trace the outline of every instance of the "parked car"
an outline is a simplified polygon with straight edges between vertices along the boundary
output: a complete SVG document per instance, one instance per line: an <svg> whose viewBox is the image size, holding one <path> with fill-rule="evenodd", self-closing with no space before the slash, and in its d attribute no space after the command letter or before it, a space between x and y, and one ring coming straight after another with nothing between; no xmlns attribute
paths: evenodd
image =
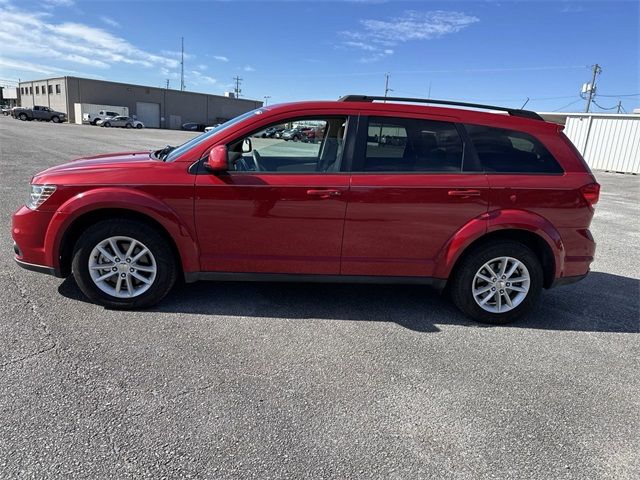
<svg viewBox="0 0 640 480"><path fill-rule="evenodd" d="M131 117L125 116L116 116L111 118L107 118L103 120L98 120L97 125L104 127L114 127L135 128L140 129L144 128L144 124L141 122Z"/></svg>
<svg viewBox="0 0 640 480"><path fill-rule="evenodd" d="M57 111L45 106L35 106L32 108L13 108L11 112L12 116L23 121L31 120L50 121L54 123L66 122L67 118L66 113Z"/></svg>
<svg viewBox="0 0 640 480"><path fill-rule="evenodd" d="M9 116L11 113L11 108L9 107L2 107L2 114L5 116Z"/></svg>
<svg viewBox="0 0 640 480"><path fill-rule="evenodd" d="M280 138L281 138L286 141L290 140L296 142L302 140L304 136L301 130L297 129L298 128L294 128L292 129L287 129L283 131Z"/></svg>
<svg viewBox="0 0 640 480"><path fill-rule="evenodd" d="M98 114L94 115L87 113L83 113L83 121L88 122L92 125L98 125L103 121L107 119L116 117L121 116L121 114L113 111L103 110L99 110Z"/></svg>
<svg viewBox="0 0 640 480"><path fill-rule="evenodd" d="M542 290L575 282L587 276L596 248L589 229L600 189L589 167L559 127L526 110L476 105L475 110L453 108L470 105L445 101L445 108L415 99L412 105L381 97L349 96L335 102L305 102L260 108L242 115L177 147L88 157L50 168L32 177L28 202L12 216L12 231L16 261L24 268L63 277L73 274L82 292L92 301L111 308L142 308L158 303L181 277L187 282L204 280L320 281L424 284L447 290L456 305L474 320L504 324L532 310ZM253 136L278 124L313 120L324 136L313 148L290 143L251 145ZM398 145L382 145L382 135L405 139ZM502 111L505 115L478 109Z"/></svg>
<svg viewBox="0 0 640 480"><path fill-rule="evenodd" d="M197 123L189 122L182 125L182 130L204 132L207 127L207 125Z"/></svg>
<svg viewBox="0 0 640 480"><path fill-rule="evenodd" d="M220 126L220 124L219 123L214 125L205 127L204 131L207 132L208 132Z"/></svg>

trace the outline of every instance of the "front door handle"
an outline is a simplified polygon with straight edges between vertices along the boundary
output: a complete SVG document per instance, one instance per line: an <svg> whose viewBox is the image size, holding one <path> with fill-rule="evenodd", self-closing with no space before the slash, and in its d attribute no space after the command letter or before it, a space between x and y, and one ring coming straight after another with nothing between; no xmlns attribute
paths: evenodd
<svg viewBox="0 0 640 480"><path fill-rule="evenodd" d="M450 190L449 192L448 190L448 195L454 197L465 197L480 196L481 192L478 190Z"/></svg>
<svg viewBox="0 0 640 480"><path fill-rule="evenodd" d="M342 193L338 190L330 189L311 189L306 192L308 196L312 196L319 197L325 199L340 196Z"/></svg>

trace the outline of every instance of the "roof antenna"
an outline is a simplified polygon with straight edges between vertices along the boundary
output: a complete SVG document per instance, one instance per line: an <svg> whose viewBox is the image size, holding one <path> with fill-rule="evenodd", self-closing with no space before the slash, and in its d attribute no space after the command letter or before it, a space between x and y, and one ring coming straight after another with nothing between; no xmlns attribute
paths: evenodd
<svg viewBox="0 0 640 480"><path fill-rule="evenodd" d="M528 96L526 100L524 103L520 108L520 110L524 109L525 105L526 106L530 99Z"/></svg>

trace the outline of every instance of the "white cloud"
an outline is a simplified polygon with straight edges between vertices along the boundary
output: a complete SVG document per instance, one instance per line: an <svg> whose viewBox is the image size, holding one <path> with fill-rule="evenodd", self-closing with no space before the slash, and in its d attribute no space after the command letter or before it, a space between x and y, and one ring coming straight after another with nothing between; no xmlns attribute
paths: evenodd
<svg viewBox="0 0 640 480"><path fill-rule="evenodd" d="M216 60L223 62L229 62L229 58L225 56L218 55L214 55L213 58Z"/></svg>
<svg viewBox="0 0 640 480"><path fill-rule="evenodd" d="M361 63L372 63L382 59L388 56L393 55L394 51L393 49L383 49L379 51L370 55L360 58L359 61Z"/></svg>
<svg viewBox="0 0 640 480"><path fill-rule="evenodd" d="M427 40L437 38L458 32L479 21L477 17L458 12L437 10L424 12L412 11L406 11L400 16L386 20L366 19L359 21L361 29L341 32L345 39L339 46L343 48L361 50L375 53L366 57L360 61L372 62L393 54L393 50L387 48L407 42Z"/></svg>
<svg viewBox="0 0 640 480"><path fill-rule="evenodd" d="M119 28L121 26L119 22L118 22L112 18L107 16L100 16L100 20L104 23L110 26L115 28Z"/></svg>
<svg viewBox="0 0 640 480"><path fill-rule="evenodd" d="M75 0L44 0L44 3L55 7L61 6L63 7L67 7L71 6L75 4Z"/></svg>
<svg viewBox="0 0 640 480"><path fill-rule="evenodd" d="M68 67L73 64L105 69L115 64L137 65L150 68L155 67L177 68L179 61L171 56L152 53L135 46L120 36L115 35L104 29L83 24L70 22L56 23L51 20L51 14L35 11L25 11L14 7L9 3L0 3L0 41L3 59L16 65L24 63L24 71L35 71L40 62L58 64L56 72L70 72ZM43 68L37 73L52 73L51 68Z"/></svg>
<svg viewBox="0 0 640 480"><path fill-rule="evenodd" d="M205 75L200 72L196 70L190 71L191 77L189 81L197 85L200 84L204 84L213 85L217 84L217 79L210 76Z"/></svg>
<svg viewBox="0 0 640 480"><path fill-rule="evenodd" d="M246 72L254 72L255 70L255 68L249 65L247 65L242 69Z"/></svg>

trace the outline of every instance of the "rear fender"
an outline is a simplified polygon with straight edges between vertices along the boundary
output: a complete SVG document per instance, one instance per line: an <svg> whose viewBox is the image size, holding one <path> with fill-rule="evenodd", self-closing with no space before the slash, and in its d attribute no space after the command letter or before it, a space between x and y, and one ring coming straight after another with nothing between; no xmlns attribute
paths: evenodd
<svg viewBox="0 0 640 480"><path fill-rule="evenodd" d="M457 261L470 245L488 234L505 230L521 230L533 233L543 239L549 247L553 255L555 267L554 272L554 278L559 278L564 268L565 250L560 234L550 222L535 213L522 210L511 209L507 210L498 210L486 213L470 221L453 235L438 255L434 272L434 278L448 278L452 271Z"/></svg>
<svg viewBox="0 0 640 480"><path fill-rule="evenodd" d="M106 209L116 209L125 210L144 215L154 220L164 228L172 238L178 250L184 272L199 271L199 253L197 241L192 226L186 225L180 217L166 204L154 197L138 190L119 187L104 187L79 194L71 198L59 207L52 218L45 239L45 251L48 255L47 264L59 269L60 265L61 243L66 231L80 216L95 211Z"/></svg>

